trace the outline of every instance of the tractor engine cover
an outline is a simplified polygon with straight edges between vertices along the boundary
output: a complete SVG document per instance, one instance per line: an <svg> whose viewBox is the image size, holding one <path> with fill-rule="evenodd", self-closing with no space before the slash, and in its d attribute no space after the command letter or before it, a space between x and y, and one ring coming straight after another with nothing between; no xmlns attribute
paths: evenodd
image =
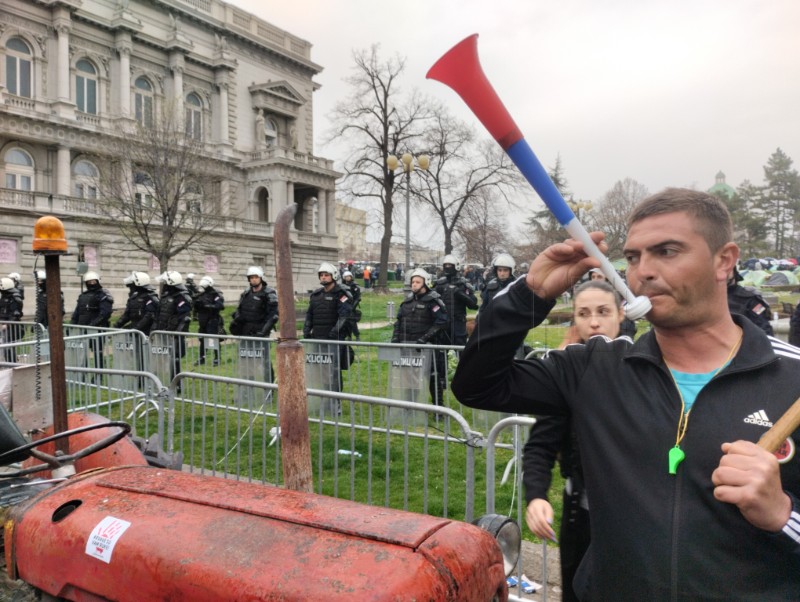
<svg viewBox="0 0 800 602"><path fill-rule="evenodd" d="M78 475L14 508L5 526L6 558L9 573L54 596L79 601L190 600L194 602L229 600L347 600L487 601L508 599L501 552L491 535L466 523L251 483L140 466L107 469Z"/></svg>

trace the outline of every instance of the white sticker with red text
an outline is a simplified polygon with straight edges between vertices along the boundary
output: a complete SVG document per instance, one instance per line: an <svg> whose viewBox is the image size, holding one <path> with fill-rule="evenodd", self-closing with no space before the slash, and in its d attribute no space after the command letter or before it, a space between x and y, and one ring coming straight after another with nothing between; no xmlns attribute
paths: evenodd
<svg viewBox="0 0 800 602"><path fill-rule="evenodd" d="M126 530L131 526L131 522L109 516L101 521L93 530L88 539L85 550L86 554L110 564L115 545Z"/></svg>

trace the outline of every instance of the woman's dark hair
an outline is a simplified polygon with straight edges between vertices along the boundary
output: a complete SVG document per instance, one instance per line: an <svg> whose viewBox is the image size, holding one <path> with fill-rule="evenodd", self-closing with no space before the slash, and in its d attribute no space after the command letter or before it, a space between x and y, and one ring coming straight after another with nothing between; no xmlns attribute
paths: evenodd
<svg viewBox="0 0 800 602"><path fill-rule="evenodd" d="M595 289L607 292L612 294L616 302L617 308L621 308L622 302L622 296L613 288L611 284L606 281L596 280L590 280L581 284L574 289L573 296L574 300L580 293L590 289Z"/></svg>

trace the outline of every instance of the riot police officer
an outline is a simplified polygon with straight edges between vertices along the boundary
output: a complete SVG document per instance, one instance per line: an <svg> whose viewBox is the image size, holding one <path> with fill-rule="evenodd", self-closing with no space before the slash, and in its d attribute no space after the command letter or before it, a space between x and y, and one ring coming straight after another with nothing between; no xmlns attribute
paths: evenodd
<svg viewBox="0 0 800 602"><path fill-rule="evenodd" d="M100 327L110 327L110 319L113 309L113 298L108 290L102 287L99 275L93 271L88 271L82 276L86 289L78 298L71 320L72 325ZM94 336L90 341L89 346L94 355L94 367L99 368L104 368L103 347L102 339Z"/></svg>
<svg viewBox="0 0 800 602"><path fill-rule="evenodd" d="M240 295L239 303L230 326L230 333L238 336L268 337L278 321L278 302L276 290L267 285L262 267L252 266L245 272L250 286Z"/></svg>
<svg viewBox="0 0 800 602"><path fill-rule="evenodd" d="M770 336L774 334L770 321L772 316L769 304L765 301L758 291L749 287L743 287L739 283L743 278L735 267L734 271L728 281L727 292L729 309L731 313L743 315Z"/></svg>
<svg viewBox="0 0 800 602"><path fill-rule="evenodd" d="M328 340L344 340L350 331L350 320L352 309L352 297L349 291L338 283L339 274L333 264L322 262L317 271L321 286L311 293L303 329L304 338ZM349 348L345 345L339 345L339 369L337 374L340 392L342 388L342 377L341 370L348 368L350 363Z"/></svg>
<svg viewBox="0 0 800 602"><path fill-rule="evenodd" d="M436 282L435 290L441 297L447 309L448 317L448 323L446 331L447 338L445 344L458 345L466 344L467 335L466 326L466 309L478 309L478 302L473 288L459 272L459 261L452 255L446 255L442 261L443 274Z"/></svg>
<svg viewBox="0 0 800 602"><path fill-rule="evenodd" d="M19 294L20 298L24 301L24 286L21 281L21 277L19 273L13 272L7 276L13 280L15 287Z"/></svg>
<svg viewBox="0 0 800 602"><path fill-rule="evenodd" d="M35 322L42 325L45 330L47 330L49 323L47 311L46 270L36 270L36 297ZM60 293L61 301L61 312L62 318L65 314L65 308L63 291Z"/></svg>
<svg viewBox="0 0 800 602"><path fill-rule="evenodd" d="M129 324L131 329L140 331L146 335L150 333L157 317L159 306L159 299L155 290L152 286L150 276L143 272L134 272L122 281L129 289L129 295L124 313L114 324L114 328L122 328Z"/></svg>
<svg viewBox="0 0 800 602"><path fill-rule="evenodd" d="M425 270L417 268L410 273L410 282L411 292L401 304L399 308L391 342L395 343L414 342L421 344L438 344L440 335L448 324L447 310L439 294L431 289L430 276ZM444 373L446 368L443 354L437 352L434 356L436 362L435 369L431 375L429 387L431 396L436 405L442 405L446 379Z"/></svg>
<svg viewBox="0 0 800 602"><path fill-rule="evenodd" d="M5 277L0 279L0 322L6 322L0 326L3 342L8 343L12 343L20 338L20 325L13 324L21 319L23 311L23 302L11 278ZM4 360L12 363L16 362L16 347L10 347L5 350L4 356Z"/></svg>
<svg viewBox="0 0 800 602"><path fill-rule="evenodd" d="M219 335L221 318L220 313L224 308L224 299L222 293L215 289L213 279L205 275L198 284L198 292L194 301L194 310L197 314L199 325L198 333ZM205 363L205 337L200 336L200 354L197 364L201 365ZM220 363L219 348L214 349L215 356L212 364L217 367Z"/></svg>
<svg viewBox="0 0 800 602"><path fill-rule="evenodd" d="M479 310L479 314L491 301L497 293L504 289L515 280L513 273L516 266L516 263L512 256L506 253L500 253L492 260L492 274L493 276L485 286L481 294L482 300Z"/></svg>
<svg viewBox="0 0 800 602"><path fill-rule="evenodd" d="M153 330L182 333L188 331L191 318L192 299L183 283L182 275L176 271L166 271L159 276L157 280L164 285L160 296L158 313ZM173 346L175 353L173 360L173 369L171 377L173 377L181 371L181 359L185 354L185 338L181 336L175 336Z"/></svg>
<svg viewBox="0 0 800 602"><path fill-rule="evenodd" d="M343 286L347 288L351 294L352 298L352 311L350 319L350 333L348 337L353 336L357 342L360 340L360 333L357 322L361 320L361 311L358 307L361 301L362 295L361 290L355 280L353 275L349 270L345 270L342 274Z"/></svg>

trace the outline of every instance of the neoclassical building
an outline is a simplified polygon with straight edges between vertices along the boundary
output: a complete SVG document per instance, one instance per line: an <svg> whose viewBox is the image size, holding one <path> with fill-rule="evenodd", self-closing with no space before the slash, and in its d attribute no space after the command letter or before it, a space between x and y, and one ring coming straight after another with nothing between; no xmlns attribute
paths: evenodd
<svg viewBox="0 0 800 602"><path fill-rule="evenodd" d="M156 275L160 268L154 258L131 248L97 207L104 202L97 186L100 167L90 157L101 155L110 138L138 123L144 126L165 106L179 107L191 136L202 141L203 157L220 176L215 189L221 201L216 208L226 217L214 233L172 260L169 269L212 275L233 302L244 285L247 265L262 265L269 279L274 281L273 228L276 215L291 202L299 206L292 233L296 291L303 291L316 285L315 267L321 260L336 262L335 172L331 161L313 154L313 93L319 87L312 79L322 68L310 60L311 44L227 3L215 0L5 0L0 6L0 211L0 275L18 271L31 292L35 256L30 253L35 219L49 213L64 220L72 255L62 260L62 281L69 311L81 286L75 270L78 258L100 273L104 284L114 292L116 306L125 305L124 276L134 269Z"/></svg>

